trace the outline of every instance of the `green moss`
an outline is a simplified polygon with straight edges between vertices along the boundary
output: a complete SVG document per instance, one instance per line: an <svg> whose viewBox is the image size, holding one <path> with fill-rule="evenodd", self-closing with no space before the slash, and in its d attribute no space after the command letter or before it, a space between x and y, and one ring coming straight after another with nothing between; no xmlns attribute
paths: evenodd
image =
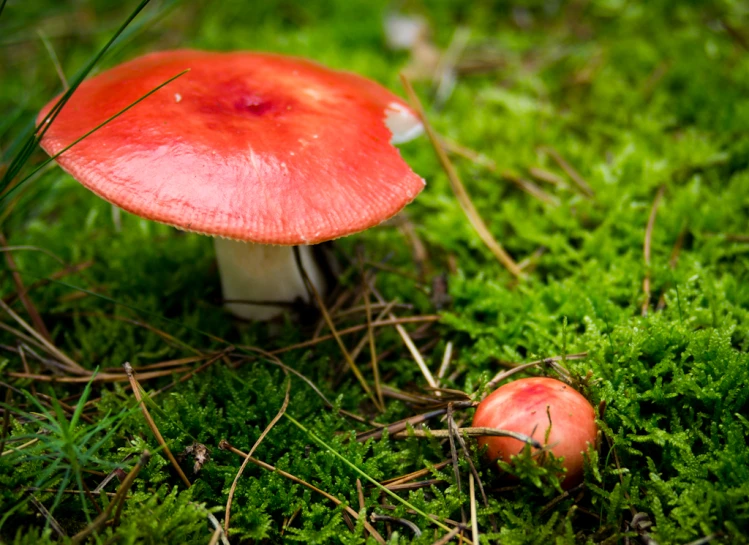
<svg viewBox="0 0 749 545"><path fill-rule="evenodd" d="M545 205L480 165L456 157L455 162L474 203L496 237L518 261L542 248L526 281L516 284L479 240L450 191L448 182L425 138L401 147L402 155L429 184L406 213L429 253L424 283L380 270L376 285L385 297L413 305L413 314L434 314L429 281L446 272L451 302L424 339L426 363L436 370L448 341L455 350L450 372L461 372L445 386L474 394L500 370L500 364L586 351L589 357L564 363L594 405L603 407L601 452L592 453L582 492L549 504L559 494L548 475L523 463L515 471L524 478L508 484L474 456L490 501L478 511L483 543L623 543L634 512L646 513L654 525L648 530L661 545L685 543L714 534L716 543L749 543L749 392L749 245L738 236L749 234L749 57L732 29L746 29L749 15L741 1L638 3L598 0L585 3L428 2L403 2L403 9L426 17L438 46L447 47L458 24L472 31L468 50L491 55L499 68L484 74L464 74L442 108L429 107L429 117L441 133L484 154L505 170L527 177L529 167L542 167L561 177L568 187L542 186L561 203ZM223 438L246 453L283 404L285 374L276 365L247 357L231 367L221 361L152 399L152 417L175 455L196 441L209 447L212 459L195 475L189 456L181 463L194 486L186 491L124 384L94 385L86 420L73 423L68 442L16 411L48 413L47 426L72 420L15 392L6 452L32 436L43 440L0 458L0 513L14 512L0 530L0 540L17 544L62 542L30 501L32 492L71 537L97 516L89 499L79 494L56 494L59 488L77 489L71 458L83 461L84 481L92 490L114 466L128 472L143 449L153 454L131 489L118 526L104 528L93 540L99 543L207 543L213 531L208 512L220 519L241 458L217 447ZM211 241L125 214L116 230L110 207L56 168L26 186L0 227L12 245L33 247L12 254L56 345L91 370L143 365L226 348L216 337L269 350L311 338L311 328L287 321L278 328L234 323L223 312ZM381 23L388 3L344 0L277 2L163 3L146 8L142 25L105 59L104 66L158 48L260 49L304 56L371 77L396 90L407 55L386 49ZM69 77L105 43L128 9L102 0L83 6L47 1L8 4L0 17L0 147L3 165L13 156L38 109L60 89L54 70L34 31L45 28ZM282 354L283 362L309 378L335 406L333 410L303 381L292 375L288 412L373 478L383 480L435 465L450 456L449 447L435 439L354 441L354 434L368 427L340 415L339 408L389 423L421 411L389 398L385 414L377 415L346 368L339 349L331 342ZM313 491L250 464L238 484L232 505L231 542L372 543L360 520L350 531L339 508ZM254 454L358 508L357 473L319 447L309 436L282 418ZM336 250L345 264L361 245L366 258L413 275L419 273L406 238L391 224L339 241ZM430 472L440 483L399 494L421 510L456 520L467 505L467 462L461 459L462 493L449 466ZM426 384L396 332L384 327L376 342L387 385L415 393ZM392 511L381 508L379 491L364 484L366 510L413 520L424 534L416 540L408 529L392 524L393 542L431 543L443 533L396 502ZM84 385L45 383L7 376L2 381L76 404ZM595 199L584 199L544 148L554 147L595 189ZM643 242L650 209L659 188L664 188L653 233L651 266L643 260ZM67 263L89 265L57 282L33 285L62 268L50 253ZM2 349L0 367L5 374L24 370L18 353ZM11 298L17 289L7 269L0 271L0 294ZM642 317L644 275L653 278L649 313ZM143 384L153 391L180 377L176 375ZM342 276L349 287L361 282L355 267ZM15 348L18 337L2 331L0 344ZM430 85L417 82L418 93L430 104ZM681 236L681 247L675 267L668 262ZM371 380L366 349L358 360ZM351 348L361 336L345 338ZM13 309L29 318L16 300Z"/></svg>

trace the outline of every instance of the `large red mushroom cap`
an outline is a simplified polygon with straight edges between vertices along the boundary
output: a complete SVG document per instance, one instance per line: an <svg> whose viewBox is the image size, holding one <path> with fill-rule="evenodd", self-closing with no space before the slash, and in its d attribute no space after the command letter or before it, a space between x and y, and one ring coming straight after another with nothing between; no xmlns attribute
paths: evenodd
<svg viewBox="0 0 749 545"><path fill-rule="evenodd" d="M420 192L425 182L412 172L392 143L412 137L422 128L416 116L401 99L376 83L350 73L330 70L310 61L277 55L244 52L222 53L182 50L148 54L111 69L83 83L48 129L40 144L52 155L185 68L191 70L61 155L56 161L85 186L107 200L134 214L191 231L260 243L291 245L316 243L364 230L394 215ZM54 100L40 113L40 121L52 107Z"/></svg>

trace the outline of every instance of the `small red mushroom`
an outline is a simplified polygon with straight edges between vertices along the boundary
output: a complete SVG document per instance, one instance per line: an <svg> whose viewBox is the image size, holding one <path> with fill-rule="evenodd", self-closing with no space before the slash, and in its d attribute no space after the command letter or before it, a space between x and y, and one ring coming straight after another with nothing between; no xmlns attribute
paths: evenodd
<svg viewBox="0 0 749 545"><path fill-rule="evenodd" d="M551 451L557 457L564 457L563 464L567 474L561 484L565 488L569 488L581 482L583 476L584 454L589 445L596 445L597 429L594 408L581 394L565 383L551 378L526 378L505 384L485 398L479 405L473 418L473 426L496 428L517 432L532 437ZM509 437L478 437L479 447L487 446L486 456L491 461L500 460L510 462L510 456L521 453L525 443Z"/></svg>
<svg viewBox="0 0 749 545"><path fill-rule="evenodd" d="M296 298L309 299L290 246L299 245L302 263L319 291L323 291L325 278L312 259L311 245L367 229L396 214L424 188L424 180L413 173L394 146L421 133L422 123L403 100L376 83L354 74L331 70L311 61L278 55L244 52L224 53L181 50L147 54L106 71L82 83L44 135L40 145L52 155L168 79L185 70L191 70L64 153L56 161L77 180L104 199L136 215L214 237L225 300L293 302ZM282 306L227 303L229 311L246 319L267 319L281 312ZM41 111L40 120L51 110L54 100Z"/></svg>

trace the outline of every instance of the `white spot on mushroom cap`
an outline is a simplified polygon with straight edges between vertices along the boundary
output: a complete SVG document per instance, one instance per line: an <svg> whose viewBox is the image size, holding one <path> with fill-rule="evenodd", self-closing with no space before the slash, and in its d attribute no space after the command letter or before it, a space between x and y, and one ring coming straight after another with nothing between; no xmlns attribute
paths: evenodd
<svg viewBox="0 0 749 545"><path fill-rule="evenodd" d="M385 112L385 124L392 134L391 141L392 144L398 144L406 142L415 138L422 134L423 130L423 126L420 120L407 108L401 104L396 102L391 102Z"/></svg>
<svg viewBox="0 0 749 545"><path fill-rule="evenodd" d="M182 99L182 98L181 94L177 93L175 93L174 98L176 103L180 103Z"/></svg>
<svg viewBox="0 0 749 545"><path fill-rule="evenodd" d="M317 89L311 87L304 89L304 93L309 96L315 100L319 101L322 97L322 94Z"/></svg>

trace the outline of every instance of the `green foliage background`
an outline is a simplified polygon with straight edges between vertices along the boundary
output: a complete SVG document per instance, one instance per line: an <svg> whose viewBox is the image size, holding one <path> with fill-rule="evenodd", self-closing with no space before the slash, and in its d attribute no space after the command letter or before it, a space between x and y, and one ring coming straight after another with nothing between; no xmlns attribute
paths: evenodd
<svg viewBox="0 0 749 545"><path fill-rule="evenodd" d="M711 536L713 543L749 543L749 242L749 7L739 0L630 2L617 0L474 2L405 0L398 8L427 18L437 45L447 47L457 27L470 29L469 51L483 51L499 63L494 71L461 77L447 103L428 112L438 132L493 159L501 169L527 176L528 168L539 165L569 180L540 148L553 145L596 190L592 200L568 188L545 187L560 199L559 206L545 205L476 163L455 159L468 191L495 236L520 260L541 248L528 279L517 285L481 243L460 209L429 144L423 138L401 147L403 156L429 185L406 212L430 254L428 277L447 273L451 303L430 335L438 340L425 355L435 369L449 340L454 343L456 380L446 386L474 394L500 369L500 361L520 362L587 350L588 358L565 363L583 383L583 393L596 405L606 403L600 424L606 435L600 455L593 455L583 490L544 509L559 493L548 478L522 480L511 487L481 466L482 479L490 494L489 507L478 510L483 543L624 543L634 511L649 514L651 537L661 544L683 544ZM208 543L212 532L206 513L222 518L228 490L242 460L217 448L223 438L246 452L282 405L285 376L278 368L256 359L232 368L219 363L155 399L154 418L174 453L197 441L209 447L213 455L187 491L166 460L123 384L94 385L88 421L46 432L48 439L25 451L7 452L43 428L29 415L41 413L29 398L13 392L14 415L0 465L0 513L11 513L0 529L0 540L21 545L59 540L30 501L29 486L70 536L97 515L86 497L56 494L73 459L86 459L83 476L91 489L116 465L127 471L145 448L154 454L133 487L117 528L108 527L92 539L98 543ZM310 338L311 331L288 320L278 330L234 323L222 310L211 241L125 214L118 233L109 206L54 167L25 186L17 203L3 202L0 228L12 245L40 248L71 264L92 261L92 267L29 292L60 348L88 368L119 368L126 360L137 366L224 348L199 331L267 350ZM218 50L259 49L310 57L330 66L362 73L399 92L398 74L408 55L386 49L382 26L387 2L338 0L266 2L153 2L103 61L102 68L154 49L189 47ZM0 17L0 165L12 159L37 112L60 88L53 65L38 36L39 28L50 39L69 78L101 47L134 6L104 1L10 1ZM364 543L368 536L360 523L350 532L338 507L280 476L249 465L238 485L232 512L232 542ZM382 480L439 463L450 454L439 441L382 439L359 443L350 439L365 427L330 411L305 383L292 377L289 412L376 480ZM356 474L283 418L257 450L257 457L312 483L357 509ZM283 362L308 376L336 406L359 414L374 414L355 379L344 376L341 352L332 342L282 355ZM338 242L340 256L351 256L361 245L367 258L413 274L416 270L406 238L393 225L385 225ZM394 330L378 336L383 375L390 386L415 392L426 384ZM448 467L432 473L448 483L402 494L423 511L455 519L467 502ZM376 282L385 297L413 305L415 314L435 313L426 286L380 271ZM17 353L0 352L3 384L60 398L82 394L83 385L50 385L6 375L24 370ZM442 533L398 505L393 513L378 508L379 491L365 488L368 510L410 519L424 531L416 540L406 528L394 527L393 542L433 543ZM41 251L18 251L13 255L27 287L59 270L61 265ZM652 236L652 264L645 266L642 240L658 188L665 187ZM404 402L390 400L377 421L387 423L415 414ZM651 313L641 317L643 277L652 274ZM170 333L184 344L168 343L154 331L114 317L139 320ZM17 290L6 267L0 274L0 293L10 298ZM668 263L681 233L684 239L675 268ZM0 343L15 347L16 337L3 330ZM421 83L416 89L429 105L430 85ZM355 269L343 277L353 287L359 280ZM144 384L154 390L171 379ZM71 418L50 412L50 420Z"/></svg>

